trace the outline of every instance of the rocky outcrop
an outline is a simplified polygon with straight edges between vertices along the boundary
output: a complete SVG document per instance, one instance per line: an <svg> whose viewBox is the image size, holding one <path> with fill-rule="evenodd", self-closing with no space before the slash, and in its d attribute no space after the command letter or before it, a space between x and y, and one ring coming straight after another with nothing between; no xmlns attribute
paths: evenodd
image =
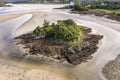
<svg viewBox="0 0 120 80"><path fill-rule="evenodd" d="M82 44L83 42L83 46L81 47L77 46L70 48L63 49L65 50L62 52L62 54L66 59L69 63L76 65L82 63L82 62L86 62L88 60L92 58L92 56L91 55L96 52L98 48L97 43L98 45L100 38L101 40L103 36L97 35L89 35L89 37L88 37L84 39L83 38Z"/></svg>
<svg viewBox="0 0 120 80"><path fill-rule="evenodd" d="M88 60L92 58L92 56L90 56L96 52L98 48L97 44L99 43L99 39L100 40L104 37L100 35L90 34L88 34L92 31L91 30L90 28L86 28L83 32L86 36L86 38L85 38L81 41L82 45L83 46L72 46L72 47L67 43L69 42L56 42L51 40L44 37L38 36L33 35L32 33L28 34L25 34L15 38L15 40L16 40L18 44L22 44L26 47L23 48L29 48L29 52L24 54L23 56L32 55L42 55L41 59L45 59L43 60L47 59L43 57L48 57L47 61L51 61L52 60L53 62L56 61L61 63L62 62L66 61L74 65L81 64L82 62L86 62ZM19 39L19 43L18 41Z"/></svg>

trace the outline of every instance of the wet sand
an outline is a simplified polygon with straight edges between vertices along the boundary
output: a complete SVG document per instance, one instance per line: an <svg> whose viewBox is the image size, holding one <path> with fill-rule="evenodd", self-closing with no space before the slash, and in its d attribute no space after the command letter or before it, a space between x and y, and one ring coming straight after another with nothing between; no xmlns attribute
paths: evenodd
<svg viewBox="0 0 120 80"><path fill-rule="evenodd" d="M2 23L8 20L22 16L23 14L16 14L15 12L14 14L9 14L10 15L6 14L6 15L0 15L0 23ZM6 16L7 15L7 16Z"/></svg>
<svg viewBox="0 0 120 80"><path fill-rule="evenodd" d="M106 64L102 71L105 77L109 80L119 80L120 78L120 54L116 59L111 61Z"/></svg>
<svg viewBox="0 0 120 80"><path fill-rule="evenodd" d="M50 80L66 80L64 79L60 76L55 73L45 70L35 69L24 68L13 66L6 64L0 63L0 79L3 80L47 80L45 79Z"/></svg>

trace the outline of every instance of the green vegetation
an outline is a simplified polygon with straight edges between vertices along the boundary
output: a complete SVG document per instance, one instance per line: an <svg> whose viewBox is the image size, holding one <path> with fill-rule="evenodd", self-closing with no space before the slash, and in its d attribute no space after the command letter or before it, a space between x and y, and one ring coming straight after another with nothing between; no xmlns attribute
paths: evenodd
<svg viewBox="0 0 120 80"><path fill-rule="evenodd" d="M76 2L77 3L75 3L73 8L75 9L73 10L82 11L87 11L88 9L88 8L82 5L81 4Z"/></svg>
<svg viewBox="0 0 120 80"><path fill-rule="evenodd" d="M77 2L73 5L76 6L76 4L79 8L90 9L101 9L112 10L116 10L120 9L120 2L111 2L107 1L101 2L97 1L99 2L90 2L92 3L83 2L79 3L81 2Z"/></svg>
<svg viewBox="0 0 120 80"><path fill-rule="evenodd" d="M0 7L6 6L5 3L0 2Z"/></svg>
<svg viewBox="0 0 120 80"><path fill-rule="evenodd" d="M40 36L43 36L49 39L52 39L54 41L69 42L71 46L72 45L77 45L75 44L79 45L82 38L83 39L85 37L82 33L82 32L85 28L85 27L77 25L72 19L67 19L69 20L59 20L58 19L57 24L53 23L50 25L48 21L45 20L43 26L44 27L40 27L38 26L33 32L33 34Z"/></svg>
<svg viewBox="0 0 120 80"><path fill-rule="evenodd" d="M90 4L90 6L91 4L90 9L102 9L111 10L115 10L120 9L120 2L110 2L107 1L103 2L95 2Z"/></svg>
<svg viewBox="0 0 120 80"><path fill-rule="evenodd" d="M111 14L115 15L120 16L120 2L113 2L106 1L102 2L91 2L93 3L81 2L82 3L76 2L74 5L73 10L79 11L83 11L96 12L101 12L109 14Z"/></svg>
<svg viewBox="0 0 120 80"><path fill-rule="evenodd" d="M100 9L89 9L90 12L99 12L112 13L118 13L119 14L120 13L120 9L116 10L112 10Z"/></svg>
<svg viewBox="0 0 120 80"><path fill-rule="evenodd" d="M99 13L100 12L110 14L116 15L120 16L120 9L116 10L112 10L100 9L90 9L87 11L92 12L98 12Z"/></svg>

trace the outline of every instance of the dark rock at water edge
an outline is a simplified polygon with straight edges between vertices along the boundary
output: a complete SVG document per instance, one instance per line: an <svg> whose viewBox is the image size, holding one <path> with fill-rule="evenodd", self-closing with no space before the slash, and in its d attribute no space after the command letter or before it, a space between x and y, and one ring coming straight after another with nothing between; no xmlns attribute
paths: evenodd
<svg viewBox="0 0 120 80"><path fill-rule="evenodd" d="M87 37L82 40L82 44L81 48L80 46L76 46L70 47L68 43L69 42L54 42L42 36L43 37L39 36L36 36L31 33L29 34L25 34L15 38L16 40L20 39L20 42L17 42L26 46L25 47L29 49L29 53L26 53L28 54L23 56L32 55L39 55L37 54L44 56L40 58L43 60L47 59L43 57L48 57L47 60L48 61L54 61L52 62L56 61L60 63L66 61L74 65L77 65L82 63L83 62L87 62L90 58L91 60L92 56L90 56L96 52L98 48L97 44L99 43L99 39L100 40L104 37L100 35L90 34L88 34L92 31L90 30L92 29L88 28L83 31L83 32Z"/></svg>

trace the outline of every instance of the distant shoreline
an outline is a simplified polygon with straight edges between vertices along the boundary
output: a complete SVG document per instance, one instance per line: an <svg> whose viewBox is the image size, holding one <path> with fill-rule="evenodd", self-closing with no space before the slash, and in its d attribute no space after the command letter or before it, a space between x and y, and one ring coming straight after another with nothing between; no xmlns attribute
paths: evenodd
<svg viewBox="0 0 120 80"><path fill-rule="evenodd" d="M63 7L57 8L54 9L62 9L60 10L65 9L70 9L70 13L72 14L76 14L87 15L94 15L95 16L107 18L112 20L119 21L120 21L120 16L118 15L113 14L115 13L110 13L100 12L96 12L84 11L80 11L72 10L72 8L70 8L67 6Z"/></svg>
<svg viewBox="0 0 120 80"><path fill-rule="evenodd" d="M113 20L120 21L120 16L114 16L113 14L109 14L100 12L95 12L83 11L78 12L80 11L72 11L69 13L74 13L74 14L78 13L76 14L89 15L94 15L95 16L107 18Z"/></svg>

